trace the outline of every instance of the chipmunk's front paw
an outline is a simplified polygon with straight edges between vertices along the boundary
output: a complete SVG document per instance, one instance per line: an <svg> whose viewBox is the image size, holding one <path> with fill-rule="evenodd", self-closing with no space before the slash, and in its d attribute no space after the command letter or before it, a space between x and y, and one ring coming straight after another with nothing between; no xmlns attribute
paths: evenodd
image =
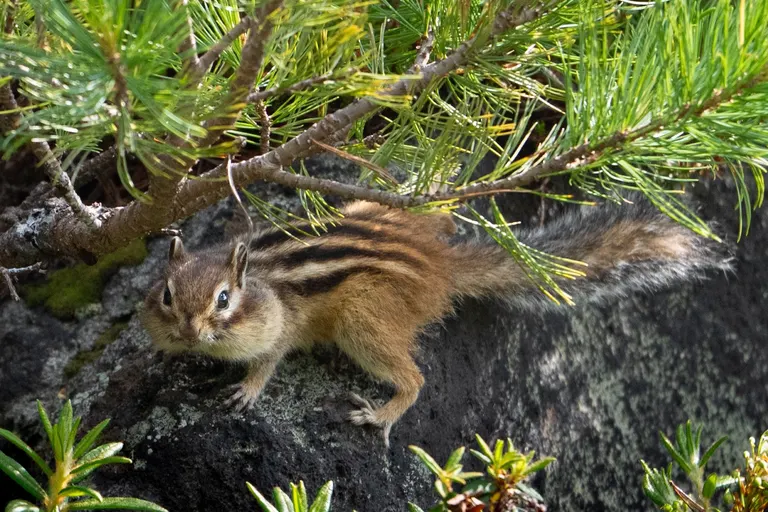
<svg viewBox="0 0 768 512"><path fill-rule="evenodd" d="M382 428L385 445L389 449L389 435L392 427L392 423L382 420L378 414L378 408L370 401L354 393L350 393L349 399L354 404L361 408L349 412L349 420L354 424L360 426L368 424Z"/></svg>
<svg viewBox="0 0 768 512"><path fill-rule="evenodd" d="M245 383L239 383L229 387L229 392L233 394L223 402L226 408L230 408L237 412L243 412L252 409L260 394L261 389L254 390Z"/></svg>

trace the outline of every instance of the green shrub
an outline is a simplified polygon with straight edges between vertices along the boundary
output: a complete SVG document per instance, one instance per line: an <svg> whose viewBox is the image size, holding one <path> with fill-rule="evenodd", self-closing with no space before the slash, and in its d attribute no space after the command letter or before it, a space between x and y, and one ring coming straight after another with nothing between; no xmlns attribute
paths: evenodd
<svg viewBox="0 0 768 512"><path fill-rule="evenodd" d="M167 512L164 508L150 502L130 497L104 497L96 490L81 483L95 470L107 464L118 463L131 463L130 459L117 455L123 447L123 443L108 443L92 447L110 420L104 420L86 434L75 444L76 437L81 421L80 417L73 418L72 403L68 400L64 406L55 425L51 423L41 403L37 401L39 414L52 449L55 465L52 469L45 460L16 435L5 429L0 429L0 435L25 453L47 477L47 491L44 483L40 483L18 462L0 451L0 469L35 498L35 503L19 499L8 502L5 512L65 512L77 510L94 510L113 509Z"/></svg>
<svg viewBox="0 0 768 512"><path fill-rule="evenodd" d="M710 473L706 476L705 466L719 446L726 441L727 437L721 437L701 454L701 440L702 426L694 430L689 420L685 425L678 425L674 443L660 431L661 442L673 460L666 469L650 468L643 460L641 463L645 473L643 480L643 490L646 495L663 512L721 512L713 503L727 507L732 512L762 512L768 509L768 431L764 432L757 443L754 438L750 439L751 450L744 453L746 465L743 476L741 470L737 469L727 476ZM675 466L686 475L690 489L686 490L673 479L673 470Z"/></svg>

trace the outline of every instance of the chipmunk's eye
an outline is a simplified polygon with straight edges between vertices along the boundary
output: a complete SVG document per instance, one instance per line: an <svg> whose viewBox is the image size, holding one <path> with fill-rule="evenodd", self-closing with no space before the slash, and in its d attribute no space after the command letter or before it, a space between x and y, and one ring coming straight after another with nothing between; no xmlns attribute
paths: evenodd
<svg viewBox="0 0 768 512"><path fill-rule="evenodd" d="M166 306L171 306L172 298L172 296L169 287L166 285L163 296L163 304Z"/></svg>
<svg viewBox="0 0 768 512"><path fill-rule="evenodd" d="M219 295L217 299L217 308L221 310L225 309L228 307L229 303L229 297L228 292L224 289Z"/></svg>

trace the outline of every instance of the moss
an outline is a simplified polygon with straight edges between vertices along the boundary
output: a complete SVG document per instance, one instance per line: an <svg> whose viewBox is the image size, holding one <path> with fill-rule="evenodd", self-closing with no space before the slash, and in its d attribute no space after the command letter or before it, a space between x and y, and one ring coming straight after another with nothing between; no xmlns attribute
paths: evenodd
<svg viewBox="0 0 768 512"><path fill-rule="evenodd" d="M64 373L67 378L72 378L77 374L84 365L91 363L98 359L108 345L117 339L121 332L128 326L128 322L120 322L113 325L100 335L94 343L94 347L89 350L81 351L72 358L64 368Z"/></svg>
<svg viewBox="0 0 768 512"><path fill-rule="evenodd" d="M77 310L90 304L100 302L103 288L108 278L115 273L118 268L127 265L136 265L142 262L147 255L146 242L142 239L138 239L126 246L110 254L101 257L96 264L90 266L81 264L51 272L44 283L31 285L22 288L22 293L26 301L32 306L38 306L43 305L55 316L62 319L71 319Z"/></svg>

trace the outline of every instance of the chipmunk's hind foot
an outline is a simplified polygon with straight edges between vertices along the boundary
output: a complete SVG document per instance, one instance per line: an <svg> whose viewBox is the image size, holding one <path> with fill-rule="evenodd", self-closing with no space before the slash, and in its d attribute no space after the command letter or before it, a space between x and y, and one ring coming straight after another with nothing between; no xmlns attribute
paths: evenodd
<svg viewBox="0 0 768 512"><path fill-rule="evenodd" d="M360 396L355 393L350 393L349 400L360 409L349 412L349 421L358 426L371 425L382 428L385 446L386 448L390 448L389 435L394 422L391 422L381 419L377 413L381 409L371 401Z"/></svg>

